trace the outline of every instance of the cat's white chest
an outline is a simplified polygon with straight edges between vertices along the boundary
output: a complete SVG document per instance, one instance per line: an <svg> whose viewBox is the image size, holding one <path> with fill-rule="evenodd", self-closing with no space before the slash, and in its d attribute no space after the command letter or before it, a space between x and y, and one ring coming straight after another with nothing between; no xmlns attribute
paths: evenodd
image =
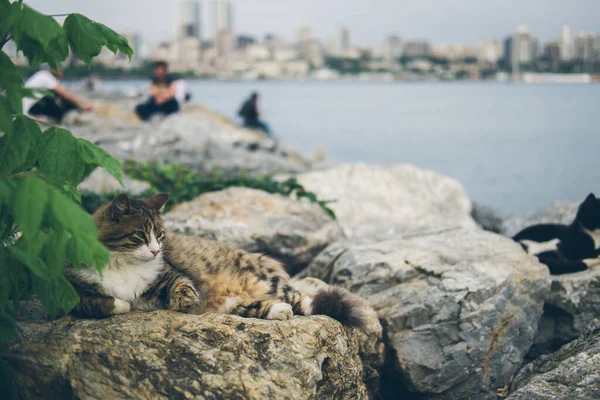
<svg viewBox="0 0 600 400"><path fill-rule="evenodd" d="M161 256L156 259L143 264L133 265L121 264L116 266L109 264L103 271L101 277L96 271L82 271L82 273L87 275L86 278L100 285L104 294L118 298L132 303L141 296L163 271L164 266Z"/></svg>

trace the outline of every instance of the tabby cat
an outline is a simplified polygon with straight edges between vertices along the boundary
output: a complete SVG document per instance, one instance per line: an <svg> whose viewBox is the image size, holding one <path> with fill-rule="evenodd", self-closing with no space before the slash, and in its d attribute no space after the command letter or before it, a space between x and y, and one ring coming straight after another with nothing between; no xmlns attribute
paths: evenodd
<svg viewBox="0 0 600 400"><path fill-rule="evenodd" d="M349 326L361 326L364 322L364 316L353 295L341 288L329 286L309 295L300 284L293 282L280 263L264 255L250 253L229 247L216 241L165 233L161 212L168 199L168 194L159 194L150 198L130 199L124 194L98 210L93 216L99 232L99 239L111 253L110 261L101 274L93 270L68 268L66 274L80 295L80 302L73 312L79 315L99 318L131 311L164 309L197 314L212 312L275 320L287 320L293 315L306 315L321 314L330 316Z"/></svg>

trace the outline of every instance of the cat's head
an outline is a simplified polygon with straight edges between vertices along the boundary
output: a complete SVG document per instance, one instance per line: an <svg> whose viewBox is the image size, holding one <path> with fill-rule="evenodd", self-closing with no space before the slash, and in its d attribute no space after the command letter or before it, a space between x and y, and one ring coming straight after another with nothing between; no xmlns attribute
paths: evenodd
<svg viewBox="0 0 600 400"><path fill-rule="evenodd" d="M580 205L577 213L576 220L578 222L584 227L588 230L592 231L600 229L600 199L596 198L595 194L589 194L585 201Z"/></svg>
<svg viewBox="0 0 600 400"><path fill-rule="evenodd" d="M169 194L158 194L149 198L130 199L127 195L123 194L101 208L93 215L98 231L98 239L114 254L118 254L119 258L127 262L148 262L162 256L161 252L164 244L165 234L161 213L169 197Z"/></svg>

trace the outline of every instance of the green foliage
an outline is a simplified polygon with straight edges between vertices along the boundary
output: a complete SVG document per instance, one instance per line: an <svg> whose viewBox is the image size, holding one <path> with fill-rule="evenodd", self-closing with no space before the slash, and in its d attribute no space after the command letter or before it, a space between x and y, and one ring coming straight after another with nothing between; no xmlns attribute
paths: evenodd
<svg viewBox="0 0 600 400"><path fill-rule="evenodd" d="M166 207L167 211L176 204L189 201L204 193L219 191L231 187L243 187L256 189L271 193L297 198L304 198L322 207L335 220L335 213L327 205L331 202L318 199L316 194L308 191L293 178L282 181L274 179L271 175L256 176L241 174L231 178L223 178L218 172L208 175L200 175L181 165L174 164L170 165L165 165L155 162L137 163L133 161L127 161L124 166L125 172L130 177L147 182L151 185L151 189L141 195L147 197L160 192L166 192L170 194L169 202ZM84 209L91 213L115 198L120 192L100 194L84 193L81 198Z"/></svg>
<svg viewBox="0 0 600 400"><path fill-rule="evenodd" d="M127 41L111 29L102 24L95 22L80 14L71 14L66 19L64 23L64 29L68 36L70 46L75 55L80 59L90 65L93 58L99 54L104 45L115 54L120 51L127 55L130 59L134 52L129 46Z"/></svg>
<svg viewBox="0 0 600 400"><path fill-rule="evenodd" d="M67 130L51 127L43 131L37 123L23 114L22 103L23 97L33 97L35 90L25 88L19 72L6 54L0 50L0 357L10 351L10 343L19 338L11 314L21 299L36 296L51 314L70 311L78 302L78 295L63 274L65 265L101 269L108 261L109 253L98 240L95 224L78 202L80 196L75 187L97 166L105 168L121 182L122 175L120 162L88 141L76 138ZM120 51L131 57L132 52L126 40L108 28L77 14L66 18L70 22L61 27L53 17L40 13L19 1L0 0L0 49L11 38L34 68L45 62L55 69L68 57L70 45L74 53L89 62L105 46L114 52ZM5 360L0 358L0 394L14 396L12 381L13 371Z"/></svg>

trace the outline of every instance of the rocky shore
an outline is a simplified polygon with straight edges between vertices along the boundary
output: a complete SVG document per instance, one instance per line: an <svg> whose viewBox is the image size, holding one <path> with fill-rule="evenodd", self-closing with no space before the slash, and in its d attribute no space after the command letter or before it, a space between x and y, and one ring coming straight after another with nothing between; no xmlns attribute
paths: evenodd
<svg viewBox="0 0 600 400"><path fill-rule="evenodd" d="M167 231L219 240L253 252L262 252L285 262L290 273L316 287L325 283L343 286L359 296L370 319L366 329L345 328L327 316L296 317L284 322L215 315L194 316L169 312L133 313L103 320L81 320L69 316L52 321L32 303L20 311L19 326L22 338L9 362L16 370L21 398L143 399L152 398L243 399L600 399L599 350L600 266L585 272L555 277L508 237L523 227L539 221L558 222L571 220L577 205L561 203L531 216L507 217L471 202L459 181L409 165L336 164L312 159L254 132L248 131L201 107L189 106L180 115L142 125L131 116L132 100L98 100L96 116L83 121L74 116L68 121L72 132L101 146L119 158L181 163L200 173L218 168L225 176L239 173L295 176L304 187L330 203L336 220L314 203L252 189L235 188L204 194L171 210L165 215ZM113 191L118 185L98 170L80 188L97 192ZM127 189L139 193L146 189L146 183L127 178Z"/></svg>

